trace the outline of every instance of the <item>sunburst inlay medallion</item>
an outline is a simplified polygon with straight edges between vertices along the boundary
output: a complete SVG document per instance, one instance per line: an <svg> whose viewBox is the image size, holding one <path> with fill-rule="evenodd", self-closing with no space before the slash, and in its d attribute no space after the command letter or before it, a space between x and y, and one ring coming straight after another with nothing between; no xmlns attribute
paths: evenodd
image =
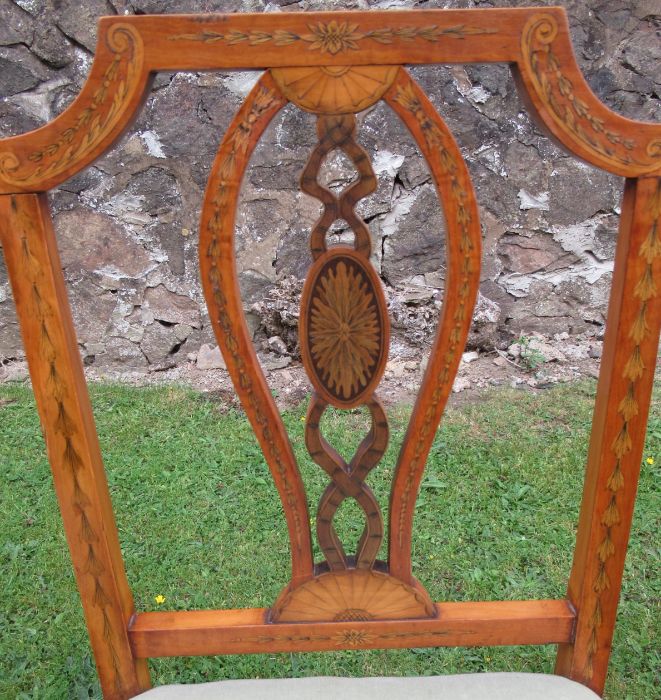
<svg viewBox="0 0 661 700"><path fill-rule="evenodd" d="M371 267L351 249L342 247L332 250L318 260L309 275L304 296L309 298L309 303L301 306L308 311L302 315L301 349L313 370L313 383L330 402L341 407L358 404L375 381L380 379L387 352L386 334L387 318L379 281Z"/></svg>

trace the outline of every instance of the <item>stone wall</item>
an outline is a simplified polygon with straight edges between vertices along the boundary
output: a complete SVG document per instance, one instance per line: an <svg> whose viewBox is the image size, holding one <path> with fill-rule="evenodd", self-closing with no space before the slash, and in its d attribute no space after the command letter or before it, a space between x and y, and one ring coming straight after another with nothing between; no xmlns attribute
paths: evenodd
<svg viewBox="0 0 661 700"><path fill-rule="evenodd" d="M100 368L160 368L183 362L212 340L198 281L197 220L209 167L225 128L255 79L255 73L158 74L149 100L129 133L111 153L52 193L52 208L85 362ZM473 177L480 206L485 245L479 321L470 341L475 347L507 342L523 332L600 334L610 280L622 181L570 159L537 131L523 111L507 66L479 65L412 69L459 141ZM215 11L292 11L351 8L510 6L559 3L384 0L329 1L257 0L89 0L0 0L0 137L35 129L65 108L80 90L93 57L96 17L109 14ZM298 192L297 180L316 139L313 118L288 107L269 129L254 158L245 183L238 223L238 257L243 295L257 343L266 352L284 350L272 336L280 336L289 352L296 345L296 296L309 261L305 238L320 209L317 202ZM444 270L443 221L426 166L403 128L382 104L360 115L359 139L372 153L380 184L376 193L359 205L375 239L375 263L388 291L395 329L394 353L411 357L429 340L442 296ZM593 90L607 105L630 118L660 120L661 14L656 0L567 2L577 58ZM21 356L22 351L6 273L0 257L0 361ZM353 174L338 157L326 165L324 176L333 188L345 185Z"/></svg>

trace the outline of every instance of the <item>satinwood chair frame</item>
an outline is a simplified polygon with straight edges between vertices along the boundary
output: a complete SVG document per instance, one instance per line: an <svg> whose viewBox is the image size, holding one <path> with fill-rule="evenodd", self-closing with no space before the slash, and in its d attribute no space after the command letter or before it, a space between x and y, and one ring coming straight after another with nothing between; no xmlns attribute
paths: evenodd
<svg viewBox="0 0 661 700"><path fill-rule="evenodd" d="M0 141L0 233L61 512L104 697L120 700L150 688L147 659L157 656L463 645L558 644L556 672L603 692L640 467L661 322L661 126L628 120L610 111L591 93L574 60L564 9L549 7L513 9L106 17L99 21L98 47L88 80L77 99L55 120L32 132ZM200 273L213 327L239 396L268 462L285 512L291 546L291 581L271 608L174 612L136 612L127 580L48 205L47 192L85 168L114 145L139 112L156 71L260 69L265 71L233 120L218 151L208 183L200 224ZM551 138L583 161L626 178L602 359L573 564L565 599L505 602L433 602L411 571L411 535L414 507L427 456L448 397L468 333L479 284L481 234L477 207L468 171L450 132L405 68L406 64L508 63L531 114ZM270 120L288 101L316 115L319 140L302 175L301 189L322 201L323 213L310 236L311 266L302 296L300 332L303 361L315 389L306 421L306 443L312 457L331 477L317 514L317 536L326 561L315 564L304 488L287 435L260 368L244 318L235 269L233 230L239 187L253 149ZM382 98L405 124L428 162L447 222L447 272L441 321L396 468L389 505L388 562L375 560L385 530L381 511L364 479L382 456L388 437L387 419L375 392L386 362L389 335L387 311L379 281L369 262L370 232L353 208L376 184L368 156L356 141L354 115ZM348 465L321 436L318 423L328 404L343 408L367 405L373 426ZM344 498L354 498L365 512L366 526L355 555L347 555L333 527L333 516ZM316 180L326 154L340 148L355 165L359 178L338 197ZM326 247L326 231L341 217L355 233L354 246ZM340 607L331 590L361 587L371 604Z"/></svg>

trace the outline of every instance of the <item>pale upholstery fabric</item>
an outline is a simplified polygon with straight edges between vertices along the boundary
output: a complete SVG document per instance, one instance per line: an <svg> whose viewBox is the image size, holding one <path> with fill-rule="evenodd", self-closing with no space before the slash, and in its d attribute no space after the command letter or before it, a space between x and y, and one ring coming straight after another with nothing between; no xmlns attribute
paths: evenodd
<svg viewBox="0 0 661 700"><path fill-rule="evenodd" d="M319 677L265 680L233 680L191 685L171 685L154 688L138 697L150 700L596 700L599 696L584 686L559 676L536 674L512 673L485 673L427 677L384 677L362 678Z"/></svg>

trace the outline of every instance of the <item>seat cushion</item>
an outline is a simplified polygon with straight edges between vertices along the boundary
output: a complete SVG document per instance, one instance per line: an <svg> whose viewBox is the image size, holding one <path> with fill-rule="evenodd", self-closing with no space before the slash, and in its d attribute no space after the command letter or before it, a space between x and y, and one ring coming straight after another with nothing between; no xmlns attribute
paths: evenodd
<svg viewBox="0 0 661 700"><path fill-rule="evenodd" d="M154 688L141 695L146 700L338 700L463 700L594 700L600 697L584 686L561 676L518 673L484 673L426 677L377 677L363 678L321 677L263 680L233 680L191 685L170 685Z"/></svg>

